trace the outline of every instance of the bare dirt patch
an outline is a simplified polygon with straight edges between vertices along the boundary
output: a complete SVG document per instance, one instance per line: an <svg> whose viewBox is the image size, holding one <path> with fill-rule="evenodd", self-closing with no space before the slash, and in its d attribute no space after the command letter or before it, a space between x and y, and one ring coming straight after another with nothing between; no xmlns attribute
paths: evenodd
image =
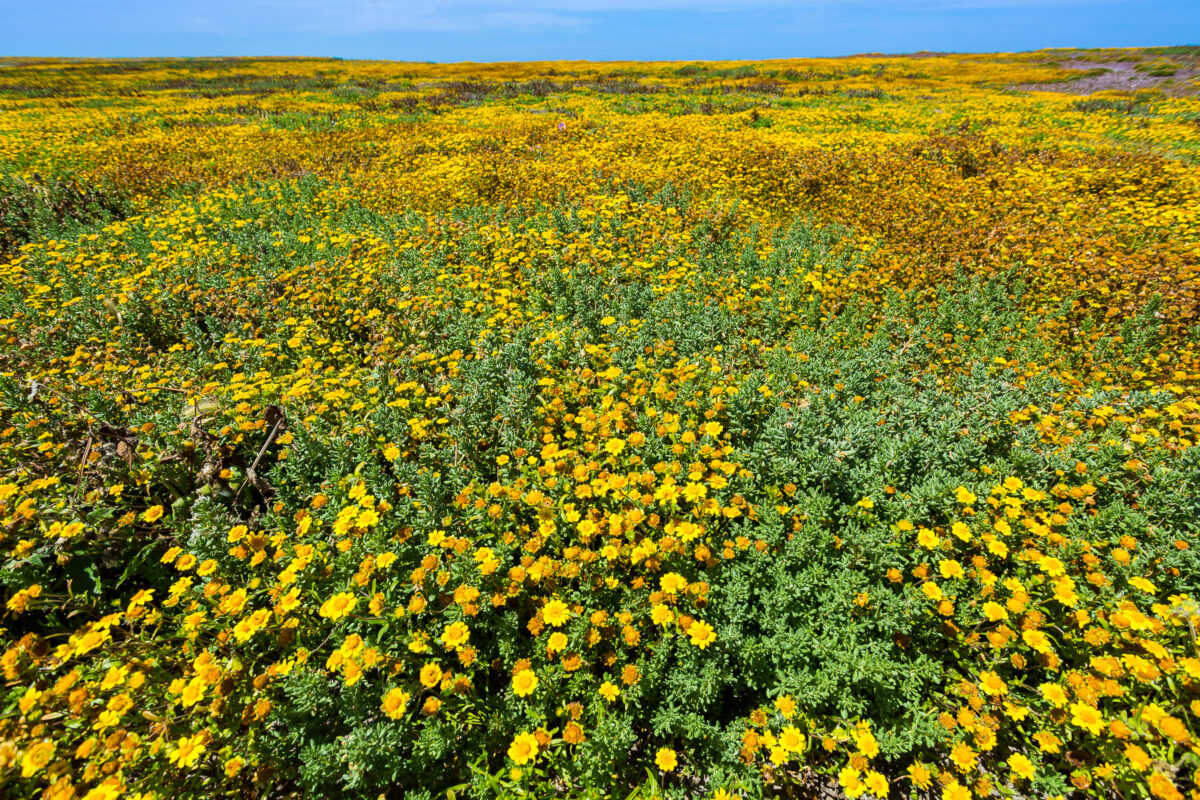
<svg viewBox="0 0 1200 800"><path fill-rule="evenodd" d="M1200 76L1200 69L1176 65L1174 75L1154 75L1144 69L1138 69L1140 62L1120 61L1091 61L1083 59L1071 59L1058 63L1061 68L1092 73L1055 82L1019 84L1011 88L1029 91L1046 91L1082 95L1088 95L1103 91L1136 91L1142 89L1157 89L1172 95L1187 95L1200 93L1200 87L1195 82Z"/></svg>

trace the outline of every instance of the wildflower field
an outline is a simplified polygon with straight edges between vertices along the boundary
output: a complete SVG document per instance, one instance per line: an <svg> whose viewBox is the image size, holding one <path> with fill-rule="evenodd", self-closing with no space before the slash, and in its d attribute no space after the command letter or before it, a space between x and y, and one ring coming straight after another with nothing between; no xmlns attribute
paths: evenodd
<svg viewBox="0 0 1200 800"><path fill-rule="evenodd" d="M1200 798L1200 649L1200 47L1151 50L858 57L774 62L437 64L311 60L0 61L0 793L5 798L905 798ZM1128 74L1136 88L1092 86Z"/></svg>

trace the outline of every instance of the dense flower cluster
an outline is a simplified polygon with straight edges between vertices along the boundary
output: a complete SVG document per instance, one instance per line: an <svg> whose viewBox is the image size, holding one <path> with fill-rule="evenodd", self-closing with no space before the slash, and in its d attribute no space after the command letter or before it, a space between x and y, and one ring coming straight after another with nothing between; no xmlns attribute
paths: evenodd
<svg viewBox="0 0 1200 800"><path fill-rule="evenodd" d="M759 797L836 788L849 797L1195 797L1200 751L1200 446L1200 177L1195 169L1200 103L1184 91L1093 99L1004 88L1067 78L1046 53L711 64L416 65L305 60L92 62L11 61L0 83L0 578L6 610L0 635L0 793L53 800L181 797L578 796ZM1103 56L1155 61L1174 54L1133 51Z"/></svg>

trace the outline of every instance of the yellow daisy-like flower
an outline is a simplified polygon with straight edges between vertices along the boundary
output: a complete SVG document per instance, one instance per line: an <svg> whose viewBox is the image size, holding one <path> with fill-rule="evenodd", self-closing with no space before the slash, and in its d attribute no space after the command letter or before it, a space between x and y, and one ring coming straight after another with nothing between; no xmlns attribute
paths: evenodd
<svg viewBox="0 0 1200 800"><path fill-rule="evenodd" d="M533 693L538 685L539 680L535 672L529 669L525 669L518 672L513 676L512 685L514 693L519 697L525 697Z"/></svg>
<svg viewBox="0 0 1200 800"><path fill-rule="evenodd" d="M349 615L355 608L357 604L357 597L347 592L342 592L331 597L323 603L319 610L319 615L335 621Z"/></svg>
<svg viewBox="0 0 1200 800"><path fill-rule="evenodd" d="M188 768L194 766L206 749L202 734L197 734L191 737L184 737L179 739L168 755L169 762L181 768Z"/></svg>
<svg viewBox="0 0 1200 800"><path fill-rule="evenodd" d="M664 772L671 772L678 766L677 754L671 748L663 747L658 750L655 759L655 763L658 768Z"/></svg>
<svg viewBox="0 0 1200 800"><path fill-rule="evenodd" d="M539 748L537 739L532 733L522 732L515 736L507 752L510 759L519 766L532 762L537 756Z"/></svg>
<svg viewBox="0 0 1200 800"><path fill-rule="evenodd" d="M1036 630L1025 630L1022 634L1022 640L1031 648L1037 652L1042 653L1048 653L1052 651L1052 646L1050 640L1042 631Z"/></svg>
<svg viewBox="0 0 1200 800"><path fill-rule="evenodd" d="M47 740L43 740L32 745L26 750L21 759L21 773L24 778L31 777L41 770L51 759L55 750L55 744Z"/></svg>
<svg viewBox="0 0 1200 800"><path fill-rule="evenodd" d="M954 780L945 785L942 794L942 800L971 800L971 793L969 789L958 781Z"/></svg>
<svg viewBox="0 0 1200 800"><path fill-rule="evenodd" d="M872 770L865 773L863 781L867 791L876 797L885 798L889 795L889 783L886 777L878 772Z"/></svg>
<svg viewBox="0 0 1200 800"><path fill-rule="evenodd" d="M470 637L470 631L467 625L460 620L449 625L443 632L440 639L444 647L449 650L455 650L465 645L468 641Z"/></svg>
<svg viewBox="0 0 1200 800"><path fill-rule="evenodd" d="M908 775L914 786L921 790L925 790L930 786L932 779L932 773L925 765L919 762L915 762L908 767Z"/></svg>
<svg viewBox="0 0 1200 800"><path fill-rule="evenodd" d="M1039 686L1039 691L1043 698L1057 708L1061 708L1065 706L1068 700L1068 696L1064 688L1060 685L1052 683L1046 683Z"/></svg>
<svg viewBox="0 0 1200 800"><path fill-rule="evenodd" d="M789 725L784 727L780 733L778 741L779 745L792 754L801 752L805 749L806 738L795 726Z"/></svg>
<svg viewBox="0 0 1200 800"><path fill-rule="evenodd" d="M148 522L152 522L156 521L162 517L164 513L164 508L160 505L155 505L144 511L141 516L144 521Z"/></svg>
<svg viewBox="0 0 1200 800"><path fill-rule="evenodd" d="M1024 755L1016 752L1007 759L1008 765L1013 774L1022 779L1031 781L1036 771L1032 762Z"/></svg>
<svg viewBox="0 0 1200 800"><path fill-rule="evenodd" d="M664 604L656 604L651 611L651 621L656 625L665 625L674 621L675 617L674 612Z"/></svg>
<svg viewBox="0 0 1200 800"><path fill-rule="evenodd" d="M552 599L543 606L543 618L545 623L554 627L559 627L569 621L570 617L570 610L566 603L558 599Z"/></svg>
<svg viewBox="0 0 1200 800"><path fill-rule="evenodd" d="M918 532L918 544L922 547L928 549L933 549L939 546L941 542L940 538L931 530L927 528L921 528Z"/></svg>
<svg viewBox="0 0 1200 800"><path fill-rule="evenodd" d="M687 630L691 643L701 649L704 649L716 640L716 635L712 626L706 622L697 620Z"/></svg>
<svg viewBox="0 0 1200 800"><path fill-rule="evenodd" d="M660 587L663 592L669 594L675 594L686 589L688 585L688 580L681 575L673 572L665 574L660 580Z"/></svg>
<svg viewBox="0 0 1200 800"><path fill-rule="evenodd" d="M989 621L994 622L1000 621L1008 619L1009 615L1006 609L999 604L993 601L989 601L983 604L983 612Z"/></svg>
<svg viewBox="0 0 1200 800"><path fill-rule="evenodd" d="M1070 709L1072 714L1071 723L1076 726L1084 729L1093 735L1099 735L1106 727L1103 716L1098 709L1083 703L1073 703Z"/></svg>
<svg viewBox="0 0 1200 800"><path fill-rule="evenodd" d="M958 742L952 749L950 755L950 759L960 771L965 772L973 767L977 759L977 755L968 745L963 742Z"/></svg>
<svg viewBox="0 0 1200 800"><path fill-rule="evenodd" d="M428 688L432 688L441 682L443 673L441 668L437 663L431 662L423 666L419 674L419 679L422 685Z"/></svg>
<svg viewBox="0 0 1200 800"><path fill-rule="evenodd" d="M1002 696L1008 694L1008 686L996 672L992 671L985 671L979 675L979 683L980 687L984 693L990 696Z"/></svg>
<svg viewBox="0 0 1200 800"><path fill-rule="evenodd" d="M393 719L398 719L404 715L410 698L410 693L399 687L394 687L385 694L382 701L381 708L387 716Z"/></svg>

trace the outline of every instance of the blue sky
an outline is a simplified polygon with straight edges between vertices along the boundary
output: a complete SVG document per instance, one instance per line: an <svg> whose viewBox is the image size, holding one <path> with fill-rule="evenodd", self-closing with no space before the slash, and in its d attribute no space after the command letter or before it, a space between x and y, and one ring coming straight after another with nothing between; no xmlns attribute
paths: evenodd
<svg viewBox="0 0 1200 800"><path fill-rule="evenodd" d="M109 56L304 55L427 61L487 61L557 59L635 60L751 59L942 50L969 52L1066 47L1139 46L1200 43L1200 0L723 0L447 0L17 0L0 0L0 56Z"/></svg>

